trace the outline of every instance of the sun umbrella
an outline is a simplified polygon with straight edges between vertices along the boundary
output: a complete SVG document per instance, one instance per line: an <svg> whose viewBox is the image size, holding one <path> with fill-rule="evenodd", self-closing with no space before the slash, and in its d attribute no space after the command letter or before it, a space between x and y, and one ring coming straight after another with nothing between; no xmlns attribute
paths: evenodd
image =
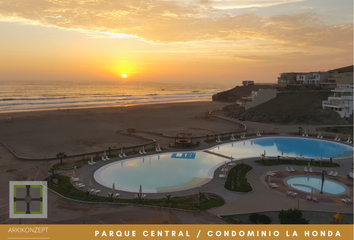
<svg viewBox="0 0 354 240"><path fill-rule="evenodd" d="M112 192L116 191L115 190L115 184L113 182L112 188Z"/></svg>
<svg viewBox="0 0 354 240"><path fill-rule="evenodd" d="M313 197L313 188L311 188L311 200Z"/></svg>
<svg viewBox="0 0 354 240"><path fill-rule="evenodd" d="M106 151L104 151L104 157L106 157Z"/></svg>
<svg viewBox="0 0 354 240"><path fill-rule="evenodd" d="M139 191L139 195L141 198L142 194L142 185L140 185Z"/></svg>
<svg viewBox="0 0 354 240"><path fill-rule="evenodd" d="M283 149L282 151L282 156L283 154Z"/></svg>
<svg viewBox="0 0 354 240"><path fill-rule="evenodd" d="M89 184L90 189L92 186L92 181L90 177Z"/></svg>
<svg viewBox="0 0 354 240"><path fill-rule="evenodd" d="M271 181L271 177L272 176L268 175L268 180L269 184Z"/></svg>
<svg viewBox="0 0 354 240"><path fill-rule="evenodd" d="M93 162L93 155L91 155L91 162Z"/></svg>
<svg viewBox="0 0 354 240"><path fill-rule="evenodd" d="M224 172L226 173L227 172L227 168L226 161L224 163Z"/></svg>
<svg viewBox="0 0 354 240"><path fill-rule="evenodd" d="M121 148L121 154L123 154L123 148Z"/></svg>
<svg viewBox="0 0 354 240"><path fill-rule="evenodd" d="M333 218L337 219L340 220L338 219L343 219L343 217L338 213L334 215Z"/></svg>
<svg viewBox="0 0 354 240"><path fill-rule="evenodd" d="M266 154L266 150L264 150L264 157Z"/></svg>
<svg viewBox="0 0 354 240"><path fill-rule="evenodd" d="M300 156L302 156L302 151L300 151Z"/></svg>
<svg viewBox="0 0 354 240"><path fill-rule="evenodd" d="M308 162L308 167L310 167L310 162Z"/></svg>

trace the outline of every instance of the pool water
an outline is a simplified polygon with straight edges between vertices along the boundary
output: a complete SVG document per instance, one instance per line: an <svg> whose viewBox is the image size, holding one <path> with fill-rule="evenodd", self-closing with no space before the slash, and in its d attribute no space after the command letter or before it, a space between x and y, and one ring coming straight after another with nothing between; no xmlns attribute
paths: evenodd
<svg viewBox="0 0 354 240"><path fill-rule="evenodd" d="M290 178L287 180L287 184L291 185L292 187L305 192L311 193L312 188L314 188L320 191L321 190L322 178L316 177L309 177L302 176L298 177L294 177ZM344 192L345 190L344 186L341 184L331 180L325 179L323 188L323 192L333 194L339 194Z"/></svg>
<svg viewBox="0 0 354 240"><path fill-rule="evenodd" d="M295 157L300 156L300 152L306 158L317 158L319 153L324 158L337 158L353 156L353 147L346 145L329 141L320 140L304 138L280 137L262 137L264 138L246 140L222 145L216 147L211 150L212 151L237 158L255 156L259 156L266 151L266 156L274 156L281 155L283 150L284 156Z"/></svg>
<svg viewBox="0 0 354 240"><path fill-rule="evenodd" d="M107 187L111 188L114 182L116 189L131 192L137 192L141 184L144 193L159 193L189 189L203 184L211 180L215 169L229 160L210 154L202 152L187 153L170 153L155 155L120 161L105 165L99 169L94 173L94 177L97 182Z"/></svg>
<svg viewBox="0 0 354 240"><path fill-rule="evenodd" d="M116 189L131 192L137 192L141 184L144 193L159 193L183 190L189 189L203 185L212 179L215 169L224 164L228 159L201 151L190 152L168 153L159 154L118 161L104 165L94 173L94 178L98 183L112 189L113 182ZM349 157L353 155L353 147L327 141L299 138L275 137L265 137L263 138L240 141L220 145L209 150L209 151L228 156L233 156L236 160L253 157L259 157L265 150L267 156L272 156L281 155L282 150L286 156L299 156L301 150L304 157L317 157L319 152L325 158Z"/></svg>

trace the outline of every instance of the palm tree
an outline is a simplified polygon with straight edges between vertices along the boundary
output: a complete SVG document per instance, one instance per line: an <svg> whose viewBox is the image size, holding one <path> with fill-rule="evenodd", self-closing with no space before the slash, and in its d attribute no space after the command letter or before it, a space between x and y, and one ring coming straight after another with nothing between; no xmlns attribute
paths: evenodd
<svg viewBox="0 0 354 240"><path fill-rule="evenodd" d="M68 156L63 152L59 152L56 156L58 156L56 157L60 159L60 165L62 165L62 160Z"/></svg>

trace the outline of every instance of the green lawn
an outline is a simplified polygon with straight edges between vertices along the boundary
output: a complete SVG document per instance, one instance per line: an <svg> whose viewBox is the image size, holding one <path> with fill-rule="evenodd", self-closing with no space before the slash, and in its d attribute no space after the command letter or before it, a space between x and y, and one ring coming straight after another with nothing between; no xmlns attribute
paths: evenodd
<svg viewBox="0 0 354 240"><path fill-rule="evenodd" d="M201 201L199 201L200 197L199 194L192 195L180 197L175 197L171 196L170 203L167 203L167 198L159 199L143 199L139 201L138 199L132 199L112 198L94 195L89 194L83 191L76 189L71 183L69 177L59 175L54 177L59 180L57 185L51 181L49 185L49 188L68 198L82 201L97 202L101 202L124 203L142 205L149 205L163 207L169 207L178 209L191 210L193 211L204 210L224 205L224 200L220 197L216 195L206 194L202 194Z"/></svg>
<svg viewBox="0 0 354 240"><path fill-rule="evenodd" d="M263 160L263 162L260 158L260 160L256 160L255 162L261 165L266 166L285 165L294 164L292 165L304 166L308 166L309 161L310 163L310 165L313 166L320 167L321 165L321 163L319 162L312 161L312 164L311 161L297 160L286 160L282 159L278 160ZM322 162L322 168L323 167L339 167L340 165L336 163L324 162Z"/></svg>
<svg viewBox="0 0 354 240"><path fill-rule="evenodd" d="M249 192L253 190L251 186L248 182L246 176L247 172L249 172L252 168L251 166L244 164L239 164L234 167L230 169L227 179L224 186L227 189L232 191L245 192Z"/></svg>

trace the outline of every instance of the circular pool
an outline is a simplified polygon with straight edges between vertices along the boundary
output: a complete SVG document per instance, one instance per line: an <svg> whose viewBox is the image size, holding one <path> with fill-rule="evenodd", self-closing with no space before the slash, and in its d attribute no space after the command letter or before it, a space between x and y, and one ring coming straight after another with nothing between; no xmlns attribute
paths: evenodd
<svg viewBox="0 0 354 240"><path fill-rule="evenodd" d="M122 160L107 164L98 169L94 174L94 179L101 185L111 188L114 182L116 189L129 192L137 192L141 184L144 193L159 193L185 190L201 186L211 180L213 177L215 169L222 165L230 160L219 155L232 156L237 161L245 158L258 157L266 150L267 156L277 156L283 153L287 156L299 156L301 151L303 157L317 157L320 152L325 159L331 157L336 158L353 156L353 147L348 145L340 144L335 142L305 138L287 137L263 137L258 138L233 142L222 144L204 151L169 153L163 153Z"/></svg>
<svg viewBox="0 0 354 240"><path fill-rule="evenodd" d="M318 177L297 176L299 177L292 177L287 180L287 184L292 186L292 187L301 191L311 193L313 187L319 191L321 190L322 180L322 178ZM324 183L323 190L324 193L335 194L340 194L344 192L346 190L344 186L340 183L336 182L332 180L325 179Z"/></svg>

